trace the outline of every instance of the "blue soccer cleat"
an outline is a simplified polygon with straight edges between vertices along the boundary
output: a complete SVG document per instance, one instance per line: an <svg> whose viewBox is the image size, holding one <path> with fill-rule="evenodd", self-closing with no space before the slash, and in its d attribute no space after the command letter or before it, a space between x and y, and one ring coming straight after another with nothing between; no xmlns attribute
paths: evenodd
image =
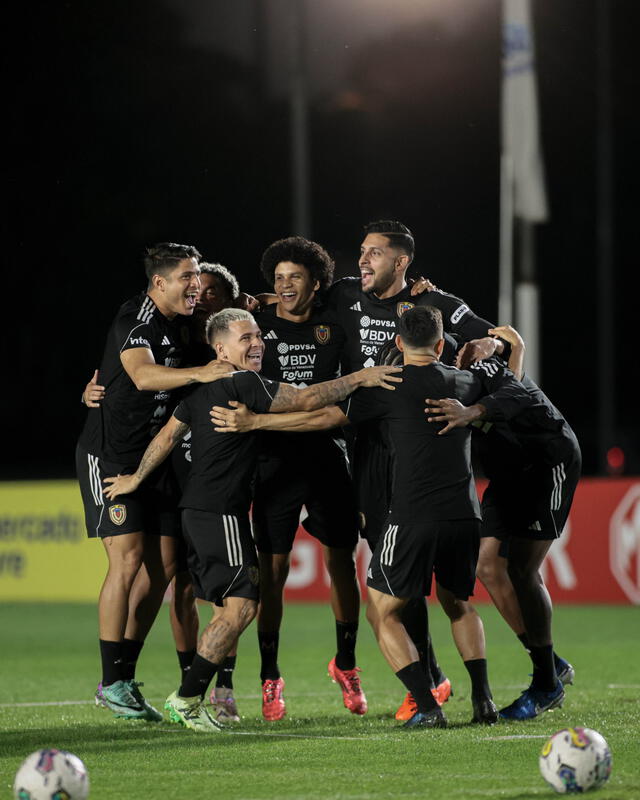
<svg viewBox="0 0 640 800"><path fill-rule="evenodd" d="M417 712L400 727L404 729L437 728L443 728L447 727L447 720L440 707L426 712Z"/></svg>
<svg viewBox="0 0 640 800"><path fill-rule="evenodd" d="M564 700L565 695L562 683L559 680L554 690L547 692L531 687L527 688L513 703L499 711L499 716L503 719L518 721L534 719L544 712L561 706Z"/></svg>

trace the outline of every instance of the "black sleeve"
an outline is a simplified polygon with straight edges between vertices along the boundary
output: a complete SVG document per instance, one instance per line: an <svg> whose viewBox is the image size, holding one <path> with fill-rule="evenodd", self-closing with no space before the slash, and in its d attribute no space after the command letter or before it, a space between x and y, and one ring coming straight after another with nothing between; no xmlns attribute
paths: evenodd
<svg viewBox="0 0 640 800"><path fill-rule="evenodd" d="M268 412L280 385L277 381L269 380L252 371L242 371L232 375L230 379L232 383L232 399L236 399L245 404L253 411L257 413L264 413Z"/></svg>
<svg viewBox="0 0 640 800"><path fill-rule="evenodd" d="M487 408L486 419L495 422L508 421L524 410L531 407L535 404L535 400L522 383L515 378L514 374L497 359L490 359L483 361L477 362L471 366L470 371L480 382L482 386L483 395L478 401Z"/></svg>
<svg viewBox="0 0 640 800"><path fill-rule="evenodd" d="M344 401L337 404L352 424L356 425L360 423L384 417L387 411L388 406L388 402L384 395L389 391L384 389L377 387L375 388L362 388L357 390Z"/></svg>
<svg viewBox="0 0 640 800"><path fill-rule="evenodd" d="M191 426L192 414L189 402L189 398L184 398L178 405L172 415L180 422Z"/></svg>

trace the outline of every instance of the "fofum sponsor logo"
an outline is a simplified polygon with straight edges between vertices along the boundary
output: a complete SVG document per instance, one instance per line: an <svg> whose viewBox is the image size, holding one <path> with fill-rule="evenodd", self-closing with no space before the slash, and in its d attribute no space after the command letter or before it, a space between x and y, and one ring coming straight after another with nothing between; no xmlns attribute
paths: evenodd
<svg viewBox="0 0 640 800"><path fill-rule="evenodd" d="M631 487L618 505L611 518L609 534L609 549L611 570L616 580L630 601L636 605L640 605L640 483Z"/></svg>

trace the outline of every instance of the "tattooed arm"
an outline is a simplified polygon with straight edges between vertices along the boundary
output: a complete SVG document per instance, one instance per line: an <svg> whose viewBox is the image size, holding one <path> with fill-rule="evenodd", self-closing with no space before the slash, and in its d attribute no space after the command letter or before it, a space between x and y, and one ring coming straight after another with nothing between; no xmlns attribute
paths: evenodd
<svg viewBox="0 0 640 800"><path fill-rule="evenodd" d="M142 481L157 467L164 461L175 446L189 430L189 426L173 416L170 419L149 444L135 473L131 475L119 475L115 477L106 477L103 482L109 486L102 491L110 501L119 495L128 494L136 490Z"/></svg>
<svg viewBox="0 0 640 800"><path fill-rule="evenodd" d="M302 411L311 411L341 401L358 388L379 386L391 390L395 388L392 384L402 382L402 377L394 374L402 371L402 367L379 366L366 368L342 377L310 386L300 389L290 385L281 383L270 406L270 412Z"/></svg>

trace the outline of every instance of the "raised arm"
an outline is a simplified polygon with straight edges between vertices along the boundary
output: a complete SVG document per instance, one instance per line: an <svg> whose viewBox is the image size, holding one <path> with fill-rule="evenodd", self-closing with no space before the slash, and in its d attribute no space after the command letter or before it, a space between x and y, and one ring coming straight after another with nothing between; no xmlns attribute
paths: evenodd
<svg viewBox="0 0 640 800"><path fill-rule="evenodd" d="M121 362L125 370L139 391L154 391L175 389L193 383L208 383L223 377L235 368L226 361L213 360L203 366L198 367L178 368L168 367L156 363L151 349L143 347L124 350L120 355Z"/></svg>
<svg viewBox="0 0 640 800"><path fill-rule="evenodd" d="M366 368L339 378L299 389L288 384L281 383L270 407L270 412L301 411L311 411L343 400L356 389L366 387L380 387L391 390L395 388L392 384L402 382L402 378L396 374L402 371L402 367L384 366Z"/></svg>
<svg viewBox="0 0 640 800"><path fill-rule="evenodd" d="M509 357L508 365L518 380L522 379L524 372L524 365L525 345L524 341L516 329L509 325L498 326L489 330L489 334L493 336L498 336L507 341L511 347L511 353Z"/></svg>
<svg viewBox="0 0 640 800"><path fill-rule="evenodd" d="M172 416L149 444L135 473L131 475L121 475L105 478L104 483L108 485L103 491L105 496L111 501L117 496L135 491L143 480L165 460L175 446L189 430L189 426Z"/></svg>

